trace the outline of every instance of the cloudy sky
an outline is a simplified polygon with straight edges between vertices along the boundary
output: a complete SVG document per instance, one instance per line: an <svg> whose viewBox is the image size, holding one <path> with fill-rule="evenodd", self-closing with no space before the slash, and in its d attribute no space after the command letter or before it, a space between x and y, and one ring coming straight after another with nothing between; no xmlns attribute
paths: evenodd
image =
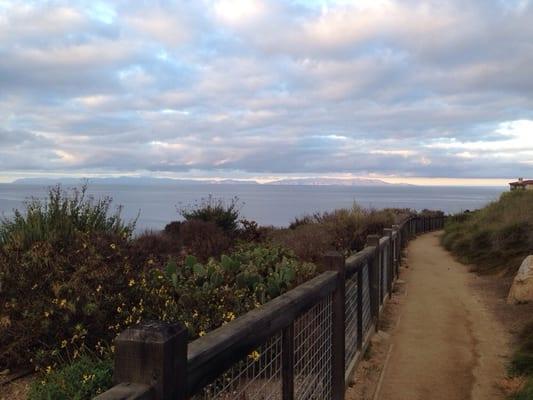
<svg viewBox="0 0 533 400"><path fill-rule="evenodd" d="M293 176L357 176L386 177L393 181L422 182L416 178L495 179L489 183L533 174L533 2L526 0L417 1L411 0L264 0L104 1L0 1L0 182L24 176L130 174L175 177L206 177L261 178Z"/></svg>

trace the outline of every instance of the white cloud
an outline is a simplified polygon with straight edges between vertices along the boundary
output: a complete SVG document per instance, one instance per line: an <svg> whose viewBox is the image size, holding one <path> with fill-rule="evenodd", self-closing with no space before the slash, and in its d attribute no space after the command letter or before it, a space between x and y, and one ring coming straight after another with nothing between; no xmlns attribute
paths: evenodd
<svg viewBox="0 0 533 400"><path fill-rule="evenodd" d="M0 112L0 170L16 175L23 170L58 172L68 166L71 173L151 171L163 174L185 173L224 174L358 174L496 177L532 174L533 84L530 77L533 60L533 6L527 1L502 2L498 0L420 2L408 0L358 1L331 0L295 1L273 0L127 3L99 1L95 3L58 1L36 3L2 2L0 10Z"/></svg>

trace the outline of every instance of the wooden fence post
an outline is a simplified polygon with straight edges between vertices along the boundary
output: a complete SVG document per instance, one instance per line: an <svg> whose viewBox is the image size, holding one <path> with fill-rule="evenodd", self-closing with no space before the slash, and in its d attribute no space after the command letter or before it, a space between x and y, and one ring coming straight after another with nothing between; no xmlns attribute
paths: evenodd
<svg viewBox="0 0 533 400"><path fill-rule="evenodd" d="M333 294L333 300L332 309L333 313L332 320L332 400L343 400L345 391L345 259L343 255L338 252L332 251L326 253L323 258L322 263L324 270L338 271L337 286Z"/></svg>
<svg viewBox="0 0 533 400"><path fill-rule="evenodd" d="M369 265L370 277L370 287L371 309L376 331L379 329L378 322L379 324L379 312L380 300L379 296L380 290L379 284L380 280L380 254L379 243L380 237L377 235L368 235L367 238L366 246L375 246L374 256L372 257L372 261Z"/></svg>
<svg viewBox="0 0 533 400"><path fill-rule="evenodd" d="M363 286L364 282L363 278L364 268L360 268L357 273L357 348L359 351L362 350L363 342L363 334L364 336L363 327ZM370 268L369 264L366 268Z"/></svg>
<svg viewBox="0 0 533 400"><path fill-rule="evenodd" d="M187 330L179 324L169 324L161 322L144 322L139 325L129 328L120 334L115 341L115 354L114 383L119 384L133 384L148 387L151 394L146 397L112 397L104 394L99 396L98 400L115 399L133 399L168 400L186 400L187 340Z"/></svg>
<svg viewBox="0 0 533 400"><path fill-rule="evenodd" d="M385 228L383 231L384 236L389 237L389 241L387 255L387 259L385 260L388 273L387 274L388 279L387 284L387 289L389 294L389 298L393 297L392 296L392 288L395 275L393 266L394 260L394 250L392 234L393 231L392 228Z"/></svg>
<svg viewBox="0 0 533 400"><path fill-rule="evenodd" d="M282 400L294 400L294 324L292 323L282 331Z"/></svg>
<svg viewBox="0 0 533 400"><path fill-rule="evenodd" d="M395 251L394 256L394 260L395 272L396 278L399 278L399 272L401 260L401 251L402 247L403 233L399 225L393 225L392 228L396 233L395 245L394 247Z"/></svg>

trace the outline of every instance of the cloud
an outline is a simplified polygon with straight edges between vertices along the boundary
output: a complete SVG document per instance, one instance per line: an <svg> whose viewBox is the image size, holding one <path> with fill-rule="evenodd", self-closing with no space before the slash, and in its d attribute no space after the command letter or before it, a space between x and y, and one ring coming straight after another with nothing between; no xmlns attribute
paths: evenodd
<svg viewBox="0 0 533 400"><path fill-rule="evenodd" d="M125 2L54 1L48 2L5 2L0 5L0 165L3 175L38 172L61 173L132 173L252 176L341 173L359 175L496 178L533 175L533 82L529 77L533 62L533 5L528 1L394 1L228 1L224 0Z"/></svg>

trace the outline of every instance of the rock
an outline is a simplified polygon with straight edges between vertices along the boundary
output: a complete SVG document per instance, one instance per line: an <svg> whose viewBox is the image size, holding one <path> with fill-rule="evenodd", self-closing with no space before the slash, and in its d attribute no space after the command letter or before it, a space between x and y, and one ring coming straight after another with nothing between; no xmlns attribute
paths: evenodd
<svg viewBox="0 0 533 400"><path fill-rule="evenodd" d="M507 300L507 304L518 304L533 301L533 254L524 259L513 281Z"/></svg>

